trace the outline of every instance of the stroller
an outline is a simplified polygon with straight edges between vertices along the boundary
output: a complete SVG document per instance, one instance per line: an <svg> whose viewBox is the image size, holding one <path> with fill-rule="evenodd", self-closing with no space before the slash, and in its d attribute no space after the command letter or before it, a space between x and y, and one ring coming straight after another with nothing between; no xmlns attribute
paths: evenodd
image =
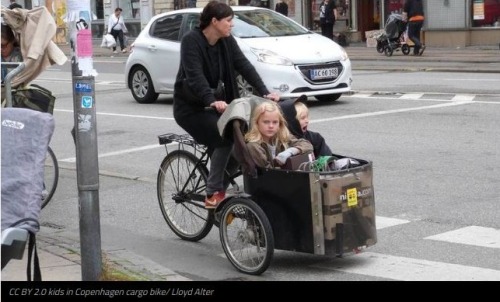
<svg viewBox="0 0 500 302"><path fill-rule="evenodd" d="M384 33L380 34L376 39L377 40L377 44L376 48L379 53L385 53L386 56L392 56L393 52L400 49L404 55L409 55L411 46L406 43L404 38L404 34L406 30L406 22L403 21L402 15L398 14L391 14L387 20L384 30Z"/></svg>
<svg viewBox="0 0 500 302"><path fill-rule="evenodd" d="M33 90L29 83L48 67L54 64L63 65L67 60L66 56L51 40L56 30L55 22L46 7L40 7L30 10L16 8L12 10L1 7L2 24L10 27L14 33L21 47L23 62L14 63L2 62L2 68L15 68L7 73L2 84L2 104L1 117L1 230L2 237L1 258L2 270L11 259L23 259L26 243L28 243L28 260L27 279L31 282L31 260L34 260L33 275L33 281L42 281L36 248L36 233L40 230L39 221L44 181L44 165L49 143L55 127L53 115L29 106L22 106L16 103L16 91ZM34 98L26 98L23 105L32 104L37 105ZM39 38L35 44L34 38L35 34Z"/></svg>

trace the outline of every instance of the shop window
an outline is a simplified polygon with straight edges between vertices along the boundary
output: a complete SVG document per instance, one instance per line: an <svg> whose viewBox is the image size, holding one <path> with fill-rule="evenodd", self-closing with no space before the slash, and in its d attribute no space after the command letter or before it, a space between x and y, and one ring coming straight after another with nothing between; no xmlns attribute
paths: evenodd
<svg viewBox="0 0 500 302"><path fill-rule="evenodd" d="M192 8L196 7L196 0L174 0L174 8L175 10L179 9L188 8Z"/></svg>
<svg viewBox="0 0 500 302"><path fill-rule="evenodd" d="M389 15L393 13L398 14L402 14L405 0L385 0L385 6L384 15L385 15L387 19Z"/></svg>
<svg viewBox="0 0 500 302"><path fill-rule="evenodd" d="M121 15L126 19L124 20L131 19L140 19L140 0L119 0L118 2L118 6L123 9L122 10L122 14Z"/></svg>
<svg viewBox="0 0 500 302"><path fill-rule="evenodd" d="M472 23L473 27L500 27L500 0L473 0L471 4L472 4L472 10L471 14L472 18Z"/></svg>

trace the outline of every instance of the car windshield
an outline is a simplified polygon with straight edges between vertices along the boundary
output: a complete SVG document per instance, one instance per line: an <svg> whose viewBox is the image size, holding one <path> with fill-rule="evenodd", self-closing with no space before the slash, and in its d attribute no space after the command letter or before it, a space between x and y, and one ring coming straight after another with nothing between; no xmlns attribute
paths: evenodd
<svg viewBox="0 0 500 302"><path fill-rule="evenodd" d="M282 15L271 11L261 10L254 10L250 11L235 11L234 26L232 30L232 34L237 37L242 38L269 37L286 36L301 35L309 33L309 31Z"/></svg>

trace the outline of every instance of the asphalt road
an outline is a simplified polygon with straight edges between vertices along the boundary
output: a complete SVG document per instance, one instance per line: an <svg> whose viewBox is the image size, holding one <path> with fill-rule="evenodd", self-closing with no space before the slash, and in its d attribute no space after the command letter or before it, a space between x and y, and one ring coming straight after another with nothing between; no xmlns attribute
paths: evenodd
<svg viewBox="0 0 500 302"><path fill-rule="evenodd" d="M373 161L375 195L377 211L378 243L361 254L341 259L289 252L277 251L271 267L260 278L239 274L224 257L216 228L200 243L180 241L168 228L161 215L156 197L156 175L165 151L157 144L157 134L182 131L172 118L172 96L161 96L157 103L148 105L137 104L124 86L123 75L118 72L121 61L102 59L96 83L96 99L98 114L98 139L100 178L100 213L103 247L110 249L126 249L168 267L193 280L406 280L453 279L456 275L483 280L500 280L500 257L498 192L500 173L498 167L500 132L498 117L500 113L499 74L493 74L362 71L355 71L354 94L342 97L335 103L310 102L312 124L311 129L322 133L334 152ZM74 166L75 151L70 134L74 121L70 73L64 69L50 68L36 82L52 90L58 97L55 110L56 128L51 144L61 164L61 178L54 199L42 212L42 225L57 229L69 237L79 238L78 196ZM488 246L466 238L481 236L490 240Z"/></svg>

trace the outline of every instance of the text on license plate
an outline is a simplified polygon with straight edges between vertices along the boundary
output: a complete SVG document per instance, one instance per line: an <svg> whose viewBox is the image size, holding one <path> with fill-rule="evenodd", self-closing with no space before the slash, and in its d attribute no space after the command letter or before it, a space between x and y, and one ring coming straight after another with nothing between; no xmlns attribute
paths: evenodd
<svg viewBox="0 0 500 302"><path fill-rule="evenodd" d="M316 69L310 70L310 76L312 80L323 79L332 78L336 78L338 75L338 69L336 68L328 68L326 69Z"/></svg>

